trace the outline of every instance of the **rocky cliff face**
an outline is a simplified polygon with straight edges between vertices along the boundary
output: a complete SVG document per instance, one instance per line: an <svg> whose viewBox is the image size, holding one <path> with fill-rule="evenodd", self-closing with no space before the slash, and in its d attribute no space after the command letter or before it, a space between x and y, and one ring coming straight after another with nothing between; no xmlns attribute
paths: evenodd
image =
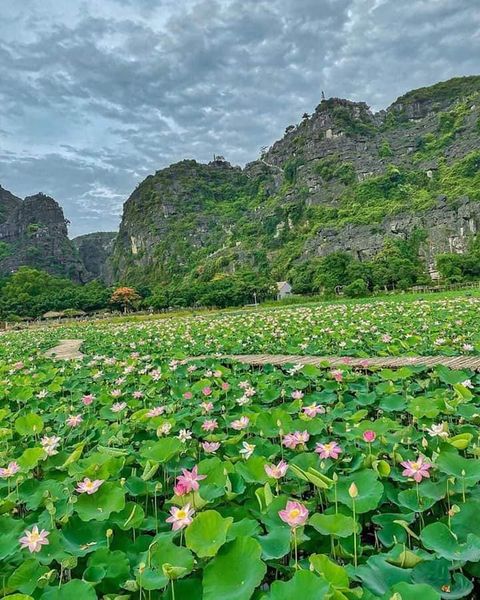
<svg viewBox="0 0 480 600"><path fill-rule="evenodd" d="M455 79L406 94L385 111L373 114L366 104L335 98L321 101L312 115L305 115L299 124L287 127L283 137L243 170L233 167L222 159L206 165L184 160L145 179L126 202L120 230L113 251L112 278L134 282L150 280L167 283L186 279L207 281L244 268L255 269L284 280L296 263L339 250L347 250L362 260L370 258L381 249L386 237L407 237L416 228L424 228L428 236L421 250L431 273L435 275L435 255L447 251L463 252L478 229L480 198L480 76Z"/></svg>
<svg viewBox="0 0 480 600"><path fill-rule="evenodd" d="M287 127L284 136L243 169L233 166L220 156L207 165L188 159L146 177L125 203L119 234L90 234L69 242L62 210L53 199L40 195L21 200L0 187L0 272L7 273L25 264L83 281L90 279L166 285L199 281L208 282L242 270L258 271L272 279L285 280L300 263L337 251L347 251L360 260L370 259L381 250L387 237L407 239L414 230L423 229L425 239L420 250L431 274L436 276L435 256L446 251L465 252L480 225L480 77L465 77L406 93L386 110L374 114L365 103L333 98L322 101L311 115L305 114L300 123Z"/></svg>
<svg viewBox="0 0 480 600"><path fill-rule="evenodd" d="M110 278L109 267L108 261L112 253L114 244L117 234L116 232L97 232L76 237L72 241L84 266L92 278L106 280Z"/></svg>
<svg viewBox="0 0 480 600"><path fill-rule="evenodd" d="M432 279L438 278L435 259L441 253L463 253L467 251L470 243L480 230L480 202L460 197L456 202L450 203L446 197L440 197L435 205L430 210L403 213L383 219L380 223L373 225L349 224L340 229L330 228L318 231L306 244L303 257L307 259L313 257L322 257L337 251L345 251L350 253L357 259L361 261L373 258L383 247L387 237L406 240L415 229L422 229L426 234L426 238L419 249Z"/></svg>
<svg viewBox="0 0 480 600"><path fill-rule="evenodd" d="M6 275L17 270L20 266L28 266L44 270L52 274L67 277L79 282L85 282L89 278L88 274L67 234L67 224L62 209L54 199L42 194L27 197L23 201L2 189L0 193L0 267L0 273Z"/></svg>

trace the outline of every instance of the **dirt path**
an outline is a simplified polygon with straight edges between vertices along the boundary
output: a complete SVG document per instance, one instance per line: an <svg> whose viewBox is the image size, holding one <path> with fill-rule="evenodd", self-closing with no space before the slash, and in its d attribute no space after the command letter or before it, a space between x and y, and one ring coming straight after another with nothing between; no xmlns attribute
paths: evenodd
<svg viewBox="0 0 480 600"><path fill-rule="evenodd" d="M204 359L208 358L229 359L254 366L260 366L268 364L277 365L293 364L337 367L350 366L364 368L376 367L387 368L397 368L409 366L422 366L433 367L437 365L442 365L454 369L468 369L480 371L480 356L454 356L450 357L444 356L413 356L358 358L346 357L333 357L290 355L272 355L263 354L259 355L230 355L189 357L189 361Z"/></svg>
<svg viewBox="0 0 480 600"><path fill-rule="evenodd" d="M66 339L62 340L61 339L59 344L45 352L45 356L50 358L54 358L62 360L77 359L83 358L83 353L79 351L83 341L82 339Z"/></svg>

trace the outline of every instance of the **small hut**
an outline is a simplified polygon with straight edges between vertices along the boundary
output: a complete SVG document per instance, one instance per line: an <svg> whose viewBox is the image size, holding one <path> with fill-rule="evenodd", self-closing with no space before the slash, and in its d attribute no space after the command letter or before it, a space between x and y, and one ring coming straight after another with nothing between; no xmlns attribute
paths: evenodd
<svg viewBox="0 0 480 600"><path fill-rule="evenodd" d="M277 290L277 300L281 300L291 295L292 293L292 289L291 285L287 282L286 281L276 282Z"/></svg>

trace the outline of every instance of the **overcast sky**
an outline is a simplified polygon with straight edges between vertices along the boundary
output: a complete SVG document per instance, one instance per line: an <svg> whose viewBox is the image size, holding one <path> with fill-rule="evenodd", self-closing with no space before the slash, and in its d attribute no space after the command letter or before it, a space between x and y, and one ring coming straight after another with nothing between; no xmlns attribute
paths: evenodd
<svg viewBox="0 0 480 600"><path fill-rule="evenodd" d="M71 222L70 235L117 228L123 202L146 175L186 157L208 162L215 152L240 165L258 157L259 149L279 138L287 125L298 122L303 112L311 112L320 101L322 89L327 95L363 100L376 109L384 108L407 90L459 75L480 74L480 0L26 0L16 1L0 0L0 184L20 197L42 191L58 199Z"/></svg>

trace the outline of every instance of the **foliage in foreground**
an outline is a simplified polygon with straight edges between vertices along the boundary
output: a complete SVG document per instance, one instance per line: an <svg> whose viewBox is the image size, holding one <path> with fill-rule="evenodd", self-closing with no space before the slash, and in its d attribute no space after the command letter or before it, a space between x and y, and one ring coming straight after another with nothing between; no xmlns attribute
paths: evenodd
<svg viewBox="0 0 480 600"><path fill-rule="evenodd" d="M2 593L17 599L70 600L167 598L217 600L276 600L302 596L306 599L361 599L466 598L478 592L480 545L476 516L480 507L478 431L478 375L439 368L433 372L416 369L357 374L345 369L326 371L310 366L256 371L227 363L198 361L196 365L158 360L153 346L134 345L119 358L97 356L65 365L38 358L2 365L0 508L0 563L3 580Z"/></svg>

